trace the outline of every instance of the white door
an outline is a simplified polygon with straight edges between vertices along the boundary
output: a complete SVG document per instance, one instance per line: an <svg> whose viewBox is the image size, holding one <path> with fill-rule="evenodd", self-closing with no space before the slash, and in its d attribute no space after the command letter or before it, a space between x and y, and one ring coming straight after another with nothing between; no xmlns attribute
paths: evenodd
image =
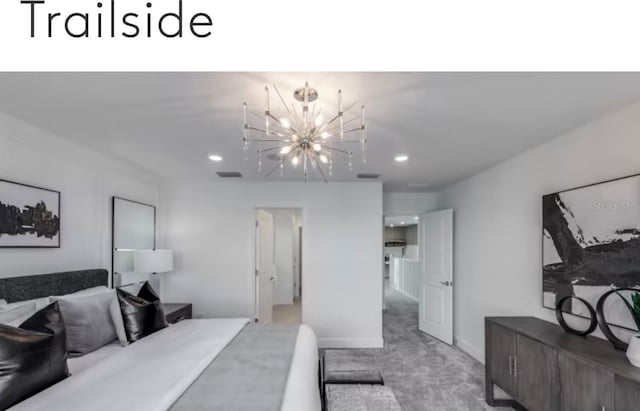
<svg viewBox="0 0 640 411"><path fill-rule="evenodd" d="M274 220L272 214L259 209L256 213L255 235L256 257L255 255L256 295L256 317L260 323L272 323L274 281L276 277L274 261Z"/></svg>
<svg viewBox="0 0 640 411"><path fill-rule="evenodd" d="M453 210L448 209L429 213L420 216L420 257L422 269L422 280L419 304L419 329L424 332L448 344L453 344Z"/></svg>

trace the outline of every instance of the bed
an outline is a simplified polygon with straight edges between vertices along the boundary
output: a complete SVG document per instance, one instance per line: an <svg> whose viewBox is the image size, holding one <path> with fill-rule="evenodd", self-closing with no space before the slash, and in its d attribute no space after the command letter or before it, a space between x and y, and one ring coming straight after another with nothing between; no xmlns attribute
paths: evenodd
<svg viewBox="0 0 640 411"><path fill-rule="evenodd" d="M318 376L318 353L315 335L310 327L274 324L256 324L246 318L185 320L159 331L125 347L115 344L106 345L96 351L68 361L72 376L10 408L15 411L60 410L102 410L125 409L150 410L252 410L317 411L321 409ZM11 302L71 293L83 289L107 284L108 273L103 270L88 270L83 272L59 273L36 276L0 279L0 297Z"/></svg>

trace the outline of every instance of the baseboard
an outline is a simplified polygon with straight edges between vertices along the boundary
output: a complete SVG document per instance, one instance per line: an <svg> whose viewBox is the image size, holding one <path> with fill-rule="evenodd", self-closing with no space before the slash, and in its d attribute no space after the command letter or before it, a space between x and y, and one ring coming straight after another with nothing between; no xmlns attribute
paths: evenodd
<svg viewBox="0 0 640 411"><path fill-rule="evenodd" d="M467 341L461 338L456 336L454 339L454 344L459 348L483 364L485 363L484 352L480 349Z"/></svg>
<svg viewBox="0 0 640 411"><path fill-rule="evenodd" d="M384 344L383 338L318 338L318 344L319 348L382 348Z"/></svg>

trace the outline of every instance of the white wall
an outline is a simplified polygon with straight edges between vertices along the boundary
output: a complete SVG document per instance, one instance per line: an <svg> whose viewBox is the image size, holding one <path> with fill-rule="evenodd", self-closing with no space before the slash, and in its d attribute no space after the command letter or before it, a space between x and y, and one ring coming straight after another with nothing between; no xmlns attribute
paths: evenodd
<svg viewBox="0 0 640 411"><path fill-rule="evenodd" d="M391 257L390 262L390 273L389 286L416 301L419 301L421 289L421 266L420 262L414 259Z"/></svg>
<svg viewBox="0 0 640 411"><path fill-rule="evenodd" d="M383 204L384 215L388 216L401 215L416 215L435 210L437 207L437 203L438 193L384 193Z"/></svg>
<svg viewBox="0 0 640 411"><path fill-rule="evenodd" d="M160 246L174 249L176 257L176 271L163 277L164 298L168 301L186 301L194 303L194 315L210 317L254 316L253 215L255 208L302 208L303 230L303 292L302 307L303 321L314 329L322 346L344 347L349 346L382 347L382 269L381 258L382 236L382 186L378 183L323 183L247 182L180 182L166 186L161 195L166 226Z"/></svg>
<svg viewBox="0 0 640 411"><path fill-rule="evenodd" d="M635 105L594 122L520 155L442 191L439 201L440 208L454 208L454 254L455 336L459 346L481 361L484 356L484 317L495 315L531 315L555 322L554 311L542 307L541 218L541 197L545 194L640 172L640 105Z"/></svg>
<svg viewBox="0 0 640 411"><path fill-rule="evenodd" d="M62 139L16 119L0 113L0 178L61 191L61 249L0 249L0 277L4 277L90 268L111 268L111 197L115 195L140 201L156 204L159 196L159 183L155 176L145 171L107 158L100 154Z"/></svg>

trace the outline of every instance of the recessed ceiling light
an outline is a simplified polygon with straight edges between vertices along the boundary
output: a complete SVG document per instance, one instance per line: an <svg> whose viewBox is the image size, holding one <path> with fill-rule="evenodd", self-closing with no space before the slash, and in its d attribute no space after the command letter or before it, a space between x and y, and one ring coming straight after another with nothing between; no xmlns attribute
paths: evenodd
<svg viewBox="0 0 640 411"><path fill-rule="evenodd" d="M403 225L406 223L403 221L401 221L400 224Z"/></svg>
<svg viewBox="0 0 640 411"><path fill-rule="evenodd" d="M395 157L395 161L398 162L403 162L407 161L409 157L408 156L403 154L404 155L398 155Z"/></svg>
<svg viewBox="0 0 640 411"><path fill-rule="evenodd" d="M414 219L415 220L417 220L415 221L419 220L419 216L415 216Z"/></svg>
<svg viewBox="0 0 640 411"><path fill-rule="evenodd" d="M390 227L393 228L394 226L394 224L390 224Z"/></svg>
<svg viewBox="0 0 640 411"><path fill-rule="evenodd" d="M212 154L208 156L211 161L219 162L223 160L223 157L217 154Z"/></svg>

